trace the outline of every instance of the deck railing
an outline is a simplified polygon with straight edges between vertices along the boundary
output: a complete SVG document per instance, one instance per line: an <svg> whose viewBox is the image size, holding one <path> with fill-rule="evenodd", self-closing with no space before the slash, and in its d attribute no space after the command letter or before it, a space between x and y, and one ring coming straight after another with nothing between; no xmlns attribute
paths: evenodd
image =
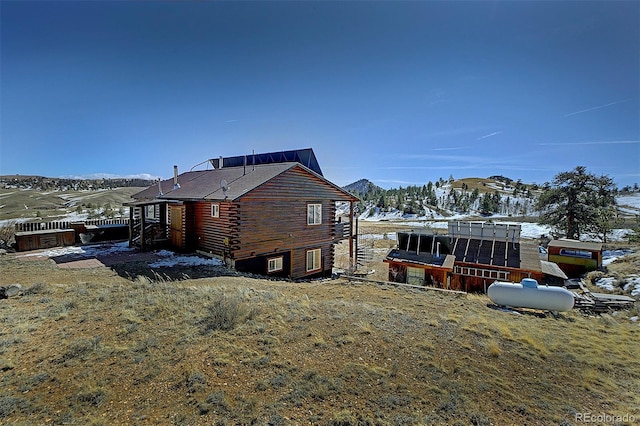
<svg viewBox="0 0 640 426"><path fill-rule="evenodd" d="M39 222L33 222L15 223L15 232L30 232L43 230L62 229L73 229L73 224L77 223L81 223L85 225L112 225L116 224L127 225L129 224L129 218L119 218L117 219L95 219L79 221L61 221Z"/></svg>

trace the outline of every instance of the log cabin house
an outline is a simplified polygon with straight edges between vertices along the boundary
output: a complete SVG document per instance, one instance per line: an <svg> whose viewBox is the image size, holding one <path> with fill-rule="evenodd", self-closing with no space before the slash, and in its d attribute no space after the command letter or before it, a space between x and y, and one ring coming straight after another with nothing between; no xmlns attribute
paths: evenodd
<svg viewBox="0 0 640 426"><path fill-rule="evenodd" d="M561 285L567 277L555 264L540 259L539 251L536 244L522 242L520 238L520 226L516 224L496 224L480 222L449 222L448 227L448 235L442 235L415 233L397 233L397 248L392 249L383 261L389 264L389 281L428 286L471 292L484 292L495 280L519 282L524 278L533 278L542 283L557 284Z"/></svg>
<svg viewBox="0 0 640 426"><path fill-rule="evenodd" d="M146 250L165 244L177 251L194 252L218 257L239 271L295 279L331 276L334 260L334 245L341 240L349 239L350 257L353 261L353 237L350 225L353 221L354 204L357 198L324 178L312 149L214 159L209 161L213 169L178 174L174 165L174 178L162 181L132 196L136 200L127 204L130 208L130 245ZM351 203L349 221L336 220L336 204L340 202Z"/></svg>

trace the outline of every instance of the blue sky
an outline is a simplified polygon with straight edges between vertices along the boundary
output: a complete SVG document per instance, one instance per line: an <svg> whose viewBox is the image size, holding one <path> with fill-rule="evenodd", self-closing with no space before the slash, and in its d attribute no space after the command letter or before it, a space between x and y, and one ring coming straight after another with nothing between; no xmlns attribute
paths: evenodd
<svg viewBox="0 0 640 426"><path fill-rule="evenodd" d="M209 158L312 147L327 178L342 186L364 177L385 188L426 183L440 178L485 177L498 174L529 183L550 181L555 175L580 165L596 175L610 175L619 186L640 182L640 2L635 1L317 2L36 2L1 1L0 96L1 107L0 174L34 174L60 176L98 174L172 176L174 163L183 171Z"/></svg>

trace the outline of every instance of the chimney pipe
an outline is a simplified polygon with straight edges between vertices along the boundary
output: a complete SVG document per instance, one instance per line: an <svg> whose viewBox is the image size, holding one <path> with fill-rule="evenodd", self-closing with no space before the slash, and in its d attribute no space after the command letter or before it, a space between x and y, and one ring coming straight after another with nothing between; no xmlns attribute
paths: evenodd
<svg viewBox="0 0 640 426"><path fill-rule="evenodd" d="M223 158L221 155L219 158L219 168L222 169L223 167Z"/></svg>
<svg viewBox="0 0 640 426"><path fill-rule="evenodd" d="M162 196L163 195L161 183L161 179L158 179L158 189L159 193L158 196Z"/></svg>
<svg viewBox="0 0 640 426"><path fill-rule="evenodd" d="M180 188L180 186L178 182L178 166L176 165L174 165L174 189L176 189Z"/></svg>

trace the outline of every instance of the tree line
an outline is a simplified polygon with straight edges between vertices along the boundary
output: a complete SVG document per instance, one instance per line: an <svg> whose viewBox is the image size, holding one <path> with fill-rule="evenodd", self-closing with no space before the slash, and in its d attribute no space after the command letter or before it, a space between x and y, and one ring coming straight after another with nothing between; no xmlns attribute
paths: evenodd
<svg viewBox="0 0 640 426"><path fill-rule="evenodd" d="M124 187L148 187L156 182L152 180L133 178L91 179L56 178L52 178L37 176L2 176L0 179L0 187L5 189L10 188L23 189L44 190L48 191L55 190L59 191L76 190L99 190L112 189Z"/></svg>
<svg viewBox="0 0 640 426"><path fill-rule="evenodd" d="M464 182L458 187L453 187L453 176L446 181L441 178L434 183L430 182L423 186L416 185L385 190L372 184L364 194L354 193L362 199L358 206L360 212L387 212L394 211L428 217L428 212L439 212L443 210L458 213L478 212L483 215L501 214L511 216L537 216L539 224L549 225L554 230L555 236L579 240L583 235L596 235L606 244L609 233L622 223L617 207L616 196L640 192L638 184L618 189L611 178L605 175L599 176L589 172L581 165L572 170L557 174L552 181L539 186L535 184L529 185L500 176L490 177L501 184L499 188L486 188L482 192L476 186L473 190ZM640 216L637 216L632 234L629 239L638 239L640 234Z"/></svg>
<svg viewBox="0 0 640 426"><path fill-rule="evenodd" d="M525 185L520 181L514 182L504 177L499 188L492 189L486 186L481 192L478 186L472 189L464 182L458 187L453 187L454 180L451 176L448 180L441 178L434 183L430 181L423 185L411 185L404 187L385 189L371 184L360 193L357 189L351 192L362 200L358 206L360 213L368 210L382 212L398 211L404 214L414 214L420 216L427 216L431 213L437 213L445 210L463 214L473 212L478 212L483 215L500 214L515 216L529 214L534 204L539 187L535 185Z"/></svg>

